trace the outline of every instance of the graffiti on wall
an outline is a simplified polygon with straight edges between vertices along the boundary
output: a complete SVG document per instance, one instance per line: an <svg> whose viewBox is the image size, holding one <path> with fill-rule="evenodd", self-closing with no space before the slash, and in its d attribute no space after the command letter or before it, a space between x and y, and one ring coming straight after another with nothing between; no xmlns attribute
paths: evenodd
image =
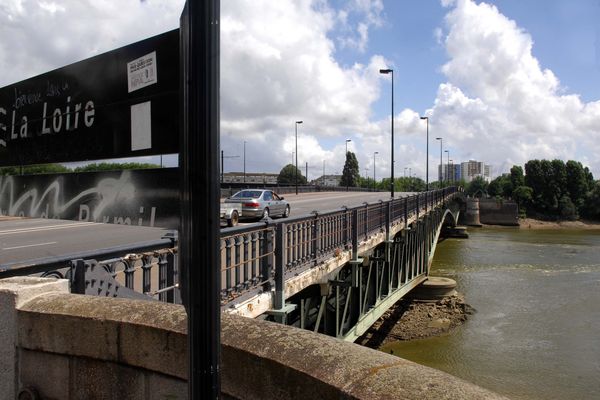
<svg viewBox="0 0 600 400"><path fill-rule="evenodd" d="M68 219L72 220L145 226L155 226L176 229L178 225L178 177L176 168L166 169L114 171L106 172L55 174L28 176L0 176L0 215L43 218Z"/></svg>

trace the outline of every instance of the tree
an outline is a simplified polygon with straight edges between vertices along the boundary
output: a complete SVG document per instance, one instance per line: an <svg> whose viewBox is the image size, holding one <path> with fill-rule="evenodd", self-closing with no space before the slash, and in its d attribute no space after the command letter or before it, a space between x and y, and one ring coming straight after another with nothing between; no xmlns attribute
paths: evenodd
<svg viewBox="0 0 600 400"><path fill-rule="evenodd" d="M577 210L575 206L568 195L564 194L559 201L559 205L560 215L562 219L570 220L574 220L578 219L578 215Z"/></svg>
<svg viewBox="0 0 600 400"><path fill-rule="evenodd" d="M520 215L525 216L526 214L526 210L531 206L533 197L533 191L531 187L525 186L519 186L513 190L513 198L517 203L519 207Z"/></svg>
<svg viewBox="0 0 600 400"><path fill-rule="evenodd" d="M600 220L600 180L594 182L586 196L583 208L582 213L585 217L597 220Z"/></svg>
<svg viewBox="0 0 600 400"><path fill-rule="evenodd" d="M488 183L481 176L477 176L466 186L465 193L469 196L481 196L487 193Z"/></svg>
<svg viewBox="0 0 600 400"><path fill-rule="evenodd" d="M581 163L569 159L566 164L566 187L570 198L578 210L584 205L585 197L589 189L588 185L587 176Z"/></svg>
<svg viewBox="0 0 600 400"><path fill-rule="evenodd" d="M0 175L20 175L22 170L23 175L51 174L54 173L65 173L72 172L72 170L60 164L41 164L37 165L33 165L23 166L22 168L17 166L0 168Z"/></svg>
<svg viewBox="0 0 600 400"><path fill-rule="evenodd" d="M504 195L503 184L503 180L504 180L503 176L498 176L488 184L488 194L493 197L503 197Z"/></svg>
<svg viewBox="0 0 600 400"><path fill-rule="evenodd" d="M516 188L520 186L524 186L525 184L525 179L523 173L523 168L519 166L514 165L511 169L510 172L510 178L512 185L513 188Z"/></svg>
<svg viewBox="0 0 600 400"><path fill-rule="evenodd" d="M360 177L359 170L359 165L356 157L354 153L350 151L346 153L346 159L340 183L340 186L348 186L353 187L357 186Z"/></svg>
<svg viewBox="0 0 600 400"><path fill-rule="evenodd" d="M297 182L295 181L297 175L298 184L306 184L306 178L302 175L301 171L291 164L288 164L282 168L277 179L278 184L283 185L293 185Z"/></svg>
<svg viewBox="0 0 600 400"><path fill-rule="evenodd" d="M95 163L89 164L85 166L75 168L74 172L84 172L107 171L114 171L136 169L145 169L160 168L160 166L156 164L148 163L141 163L132 162L128 163Z"/></svg>

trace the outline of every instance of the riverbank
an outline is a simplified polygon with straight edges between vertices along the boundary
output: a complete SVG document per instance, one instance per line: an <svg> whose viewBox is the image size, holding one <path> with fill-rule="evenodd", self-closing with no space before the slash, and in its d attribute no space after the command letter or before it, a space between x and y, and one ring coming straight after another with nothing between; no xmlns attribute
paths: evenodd
<svg viewBox="0 0 600 400"><path fill-rule="evenodd" d="M438 301L430 302L416 301L405 299L398 302L383 315L356 343L372 348L377 349L389 342L403 340L421 339L445 334L464 323L475 310L465 303L464 296L457 294Z"/></svg>
<svg viewBox="0 0 600 400"><path fill-rule="evenodd" d="M596 222L578 220L576 221L544 221L536 219L530 218L523 218L519 220L519 227L522 229L577 229L596 230L600 230L600 223Z"/></svg>

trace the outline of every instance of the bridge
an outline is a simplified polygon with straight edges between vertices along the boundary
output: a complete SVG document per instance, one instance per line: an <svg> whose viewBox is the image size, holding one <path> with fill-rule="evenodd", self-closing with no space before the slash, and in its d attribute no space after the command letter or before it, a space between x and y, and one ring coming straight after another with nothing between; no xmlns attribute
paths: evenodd
<svg viewBox="0 0 600 400"><path fill-rule="evenodd" d="M354 342L390 307L427 278L438 238L443 225L455 225L459 217L461 193L455 188L448 188L360 206L288 219L273 223L267 222L236 228L229 228L221 230L221 298L223 311L250 317L257 317L266 313L270 319L286 324L323 333Z"/></svg>
<svg viewBox="0 0 600 400"><path fill-rule="evenodd" d="M462 193L455 188L447 188L328 211L222 229L220 238L221 304L223 312L254 318L258 317L352 341L356 340L390 307L427 278L442 225L456 225L462 203ZM0 270L0 277L30 275L70 279L72 292L104 296L143 299L177 303L181 301L178 285L177 235L167 235L163 238L103 249L4 264ZM144 232L142 227L122 227L121 236L131 228L138 234ZM118 229L111 229L108 234L115 235Z"/></svg>

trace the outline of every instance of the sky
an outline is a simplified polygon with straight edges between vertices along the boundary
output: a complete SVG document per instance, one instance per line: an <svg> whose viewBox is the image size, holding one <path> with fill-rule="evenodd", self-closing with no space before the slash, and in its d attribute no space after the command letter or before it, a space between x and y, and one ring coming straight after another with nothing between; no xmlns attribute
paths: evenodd
<svg viewBox="0 0 600 400"><path fill-rule="evenodd" d="M381 68L394 69L394 144L396 178L410 172L424 180L427 162L426 122L419 117L429 117L429 180L436 180L440 154L440 141L454 163L475 159L491 165L494 177L530 159L575 159L589 167L597 178L600 174L600 1L596 0L490 0L486 1L462 0L221 0L221 148L225 153L224 171L242 171L245 151L246 171L278 173L295 151L295 121L304 121L298 128L298 163L303 173L308 162L308 179L342 172L347 138L349 150L356 152L361 174L372 176L375 161L377 179L391 175L391 76L378 73ZM0 0L0 83L1 87L178 27L183 0ZM166 156L165 164L176 165L176 156Z"/></svg>

